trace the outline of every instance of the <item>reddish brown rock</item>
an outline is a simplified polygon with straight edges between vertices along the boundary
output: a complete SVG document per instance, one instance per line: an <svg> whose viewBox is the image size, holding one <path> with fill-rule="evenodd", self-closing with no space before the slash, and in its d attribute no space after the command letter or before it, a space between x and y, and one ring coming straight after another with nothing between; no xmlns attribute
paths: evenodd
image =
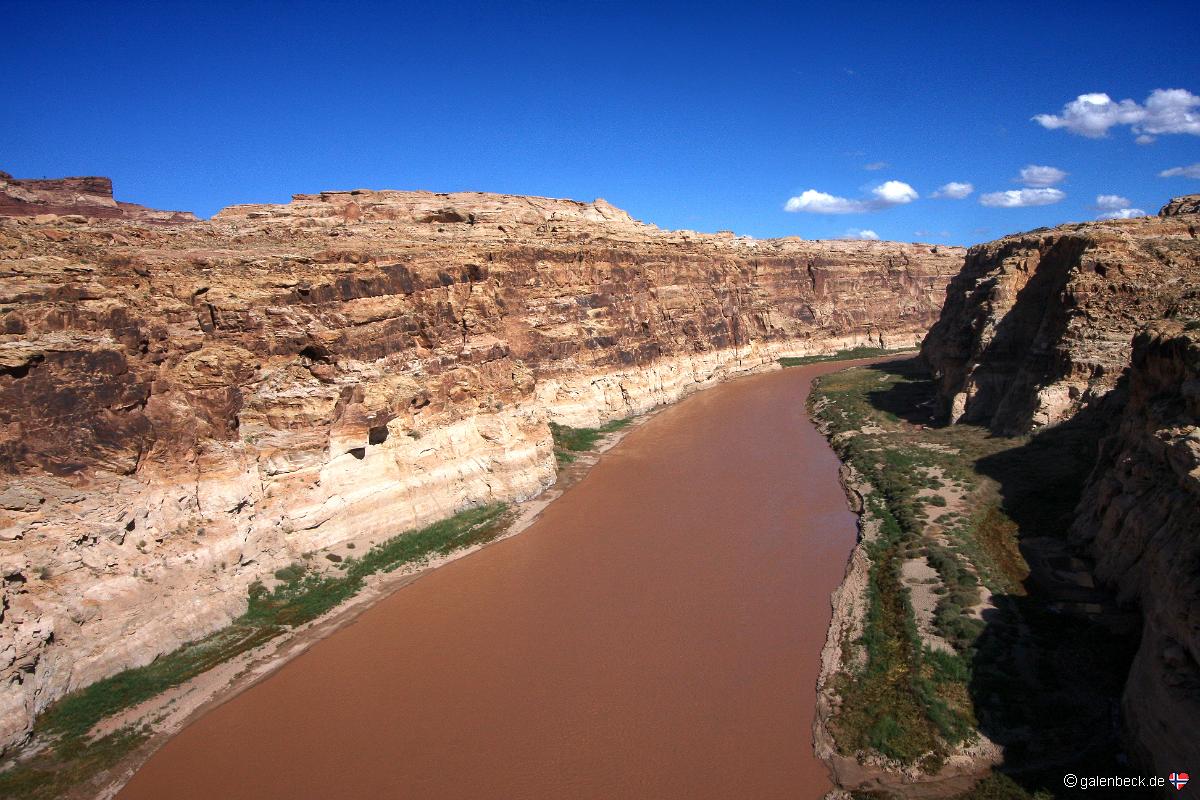
<svg viewBox="0 0 1200 800"><path fill-rule="evenodd" d="M1200 194L1193 194L1191 195L1183 196L1173 199L1159 211L1159 217L1165 217L1200 213Z"/></svg>
<svg viewBox="0 0 1200 800"><path fill-rule="evenodd" d="M154 210L137 204L115 201L110 178L93 176L52 179L17 179L0 170L0 217L26 217L51 215L71 218L63 222L82 222L74 217L104 219L126 219L147 222L177 223L197 220L191 212Z"/></svg>

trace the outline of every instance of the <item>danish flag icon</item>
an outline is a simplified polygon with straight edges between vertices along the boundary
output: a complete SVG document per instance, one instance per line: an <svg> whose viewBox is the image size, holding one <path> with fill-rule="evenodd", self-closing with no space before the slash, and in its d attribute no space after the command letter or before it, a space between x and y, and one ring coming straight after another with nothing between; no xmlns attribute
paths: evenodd
<svg viewBox="0 0 1200 800"><path fill-rule="evenodd" d="M1168 782L1178 790L1182 790L1189 781L1189 774L1185 772L1182 773L1172 772L1169 777Z"/></svg>

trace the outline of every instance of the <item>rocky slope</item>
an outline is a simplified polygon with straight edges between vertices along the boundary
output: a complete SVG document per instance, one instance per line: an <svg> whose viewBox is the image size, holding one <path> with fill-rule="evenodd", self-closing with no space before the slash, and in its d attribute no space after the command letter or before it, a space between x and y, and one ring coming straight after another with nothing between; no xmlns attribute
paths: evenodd
<svg viewBox="0 0 1200 800"><path fill-rule="evenodd" d="M1145 763L1164 774L1200 758L1192 728L1200 702L1200 448L1200 194L1172 200L1155 218L1067 226L1008 237L969 250L963 272L950 283L942 316L923 343L921 354L939 381L941 401L952 419L986 424L1000 432L1018 432L1088 414L1089 423L1109 426L1071 525L1070 539L1080 553L1094 559L1096 579L1117 591L1120 601L1142 610L1143 636L1124 689L1122 717L1131 747Z"/></svg>
<svg viewBox="0 0 1200 800"><path fill-rule="evenodd" d="M935 372L949 419L987 424L1001 433L1025 431L1071 417L1080 407L1112 390L1128 364L1133 335L1148 322L1179 313L1180 308L1196 303L1200 288L1200 259L1198 255L1196 197L1174 200L1158 217L1068 225L1009 236L969 249L963 271L950 284L943 313L922 345L922 357Z"/></svg>
<svg viewBox="0 0 1200 800"><path fill-rule="evenodd" d="M22 739L36 713L65 692L160 654L223 625L245 608L247 585L306 554L388 536L474 504L532 496L555 478L549 420L580 426L635 414L727 377L773 366L775 358L865 344L912 345L928 330L963 251L893 243L772 241L658 230L606 204L482 194L354 191L297 196L290 204L227 208L211 221L172 223L111 208L109 185L57 186L77 201L28 199L29 184L7 179L7 200L0 225L0 569L3 582L0 660L0 747Z"/></svg>
<svg viewBox="0 0 1200 800"><path fill-rule="evenodd" d="M1189 322L1157 322L1134 340L1127 401L1114 433L1104 444L1098 464L1079 507L1071 538L1095 555L1097 577L1118 588L1121 599L1141 606L1144 621L1141 644L1133 664L1123 699L1123 715L1132 740L1144 762L1163 774L1180 769L1170 765L1200 762L1200 744L1190 733L1200 713L1200 518L1200 315L1195 308Z"/></svg>

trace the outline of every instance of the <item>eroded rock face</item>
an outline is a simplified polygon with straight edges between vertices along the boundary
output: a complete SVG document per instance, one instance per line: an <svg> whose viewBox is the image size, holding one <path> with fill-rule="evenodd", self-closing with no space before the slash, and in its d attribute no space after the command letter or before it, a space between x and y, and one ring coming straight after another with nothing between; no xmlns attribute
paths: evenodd
<svg viewBox="0 0 1200 800"><path fill-rule="evenodd" d="M1198 763L1200 744L1191 732L1200 713L1200 519L1200 317L1189 329L1177 322L1158 322L1134 340L1127 403L1114 434L1104 443L1098 465L1083 495L1071 537L1095 554L1097 577L1119 588L1121 600L1141 605L1144 622L1142 638L1125 690L1123 708L1125 721L1144 761L1167 774L1178 763Z"/></svg>
<svg viewBox="0 0 1200 800"><path fill-rule="evenodd" d="M0 172L0 217L42 217L59 216L87 218L108 219L118 218L156 223L172 223L197 221L192 212L162 211L131 203L114 200L112 183L109 178L95 176L52 179L17 179L5 172Z"/></svg>
<svg viewBox="0 0 1200 800"><path fill-rule="evenodd" d="M1193 194L1173 199L1159 211L1159 217L1166 217L1200 213L1200 194Z"/></svg>
<svg viewBox="0 0 1200 800"><path fill-rule="evenodd" d="M1197 197L1172 200L1159 217L1069 225L1007 237L969 249L963 271L949 284L944 310L922 345L922 357L936 375L949 419L985 424L1002 433L1021 432L1067 419L1087 403L1111 391L1128 364L1133 335L1148 322L1183 312L1200 302L1200 241L1196 240L1200 219L1195 212Z"/></svg>
<svg viewBox="0 0 1200 800"><path fill-rule="evenodd" d="M311 552L353 540L367 544L480 503L529 497L553 481L555 470L548 420L579 426L635 414L731 376L773 366L774 358L863 344L914 345L935 318L947 280L962 266L962 249L874 242L756 241L732 236L660 231L607 204L468 193L356 191L297 196L290 205L233 207L206 221L167 226L114 216L0 219L0 564L4 614L0 631L0 746L21 739L35 714L59 696L216 629L244 610L247 585Z"/></svg>

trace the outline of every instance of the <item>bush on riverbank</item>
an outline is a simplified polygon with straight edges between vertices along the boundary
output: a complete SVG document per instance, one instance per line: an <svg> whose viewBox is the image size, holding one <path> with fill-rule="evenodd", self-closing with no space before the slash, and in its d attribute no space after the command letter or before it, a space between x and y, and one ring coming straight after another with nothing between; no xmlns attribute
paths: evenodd
<svg viewBox="0 0 1200 800"><path fill-rule="evenodd" d="M624 428L632 422L632 418L624 418L607 422L597 428L575 428L558 424L553 422L549 423L553 439L556 459L560 466L576 461L575 453L590 451L595 447L600 437Z"/></svg>
<svg viewBox="0 0 1200 800"><path fill-rule="evenodd" d="M919 639L907 589L901 583L899 570L903 548L912 535L904 530L883 499L868 497L869 512L881 522L879 538L867 545L872 564L867 592L867 611L860 643L867 653L863 669L854 675L843 675L837 688L844 701L833 731L840 750L846 754L872 749L905 764L919 763L930 772L938 769L947 752L947 745L956 745L968 735L972 722L958 703L952 705L945 699L962 694L954 688L963 682L965 668L954 659L932 658Z"/></svg>
<svg viewBox="0 0 1200 800"><path fill-rule="evenodd" d="M841 350L831 354L794 357L780 357L777 362L784 367L790 367L818 363L880 357L890 355L900 356L914 352L910 350L895 350L878 347L861 346L853 348Z"/></svg>

